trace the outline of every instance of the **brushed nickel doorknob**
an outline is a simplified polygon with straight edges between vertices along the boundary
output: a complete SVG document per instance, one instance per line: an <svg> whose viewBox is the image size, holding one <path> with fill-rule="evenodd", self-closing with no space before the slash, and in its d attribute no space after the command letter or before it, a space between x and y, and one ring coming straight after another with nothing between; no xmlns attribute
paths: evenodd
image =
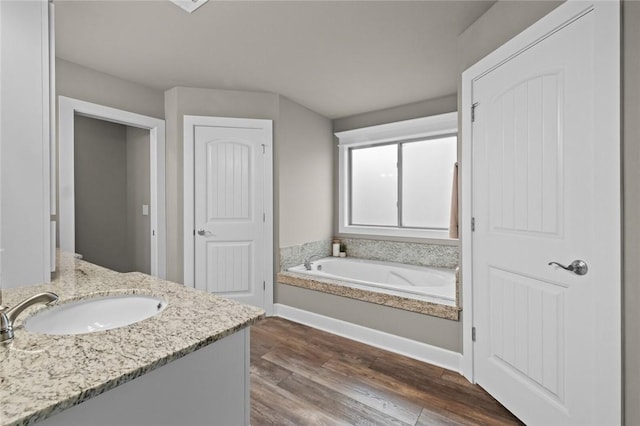
<svg viewBox="0 0 640 426"><path fill-rule="evenodd" d="M587 274L588 270L588 266L586 262L582 260L574 260L569 266L565 266L557 262L549 262L548 265L556 265L568 271L573 272L578 275L583 275Z"/></svg>

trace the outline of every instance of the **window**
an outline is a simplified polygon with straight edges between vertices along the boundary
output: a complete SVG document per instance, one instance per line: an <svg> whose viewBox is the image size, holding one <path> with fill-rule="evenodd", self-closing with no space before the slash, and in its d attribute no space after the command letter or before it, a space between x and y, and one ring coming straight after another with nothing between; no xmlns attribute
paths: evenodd
<svg viewBox="0 0 640 426"><path fill-rule="evenodd" d="M344 233L431 238L448 238L453 170L457 157L457 113L441 115L338 133L340 153L340 173L339 232Z"/></svg>

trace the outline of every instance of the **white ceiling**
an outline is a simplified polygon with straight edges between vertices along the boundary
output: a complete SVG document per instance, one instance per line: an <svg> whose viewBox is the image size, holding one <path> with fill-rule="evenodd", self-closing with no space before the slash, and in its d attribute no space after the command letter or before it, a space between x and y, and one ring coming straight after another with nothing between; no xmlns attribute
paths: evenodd
<svg viewBox="0 0 640 426"><path fill-rule="evenodd" d="M56 52L58 57L125 79L163 90L178 86L261 91L279 93L329 118L337 118L443 96L455 93L457 84L457 36L492 5L493 1L227 1L210 0L191 15L168 1L72 1L56 0Z"/></svg>

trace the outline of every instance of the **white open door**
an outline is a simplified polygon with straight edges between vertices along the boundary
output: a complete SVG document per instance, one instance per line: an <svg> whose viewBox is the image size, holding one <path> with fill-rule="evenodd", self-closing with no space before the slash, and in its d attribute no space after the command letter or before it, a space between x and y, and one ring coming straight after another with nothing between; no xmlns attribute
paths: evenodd
<svg viewBox="0 0 640 426"><path fill-rule="evenodd" d="M272 167L271 163L272 141L272 121L263 120L185 116L185 284L270 310L271 300L272 276Z"/></svg>
<svg viewBox="0 0 640 426"><path fill-rule="evenodd" d="M568 2L463 74L463 85L472 114L467 114L468 155L472 156L470 179L474 228L466 242L473 264L464 277L472 283L474 341L473 348L473 374L476 381L528 425L613 425L621 423L621 313L619 81L619 5L615 2ZM569 267L568 271L550 261Z"/></svg>

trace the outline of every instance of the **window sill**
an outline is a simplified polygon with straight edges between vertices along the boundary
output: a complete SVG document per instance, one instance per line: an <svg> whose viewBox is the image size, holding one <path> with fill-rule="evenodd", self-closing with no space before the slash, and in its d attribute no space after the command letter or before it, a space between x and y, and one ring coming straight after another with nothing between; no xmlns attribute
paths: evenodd
<svg viewBox="0 0 640 426"><path fill-rule="evenodd" d="M352 226L340 226L339 231L340 234L349 234L357 236L365 236L388 239L389 237L394 238L426 239L438 241L448 245L457 245L459 239L453 239L449 237L448 230L435 230L408 228L382 227L360 226Z"/></svg>

